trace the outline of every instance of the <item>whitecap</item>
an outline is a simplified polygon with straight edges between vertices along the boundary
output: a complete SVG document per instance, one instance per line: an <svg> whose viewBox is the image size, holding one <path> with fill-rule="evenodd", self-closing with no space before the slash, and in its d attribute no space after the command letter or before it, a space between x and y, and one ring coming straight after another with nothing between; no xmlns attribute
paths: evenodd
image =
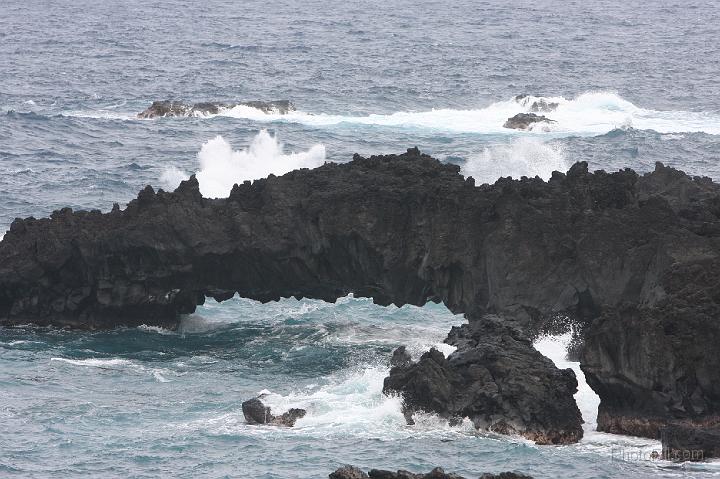
<svg viewBox="0 0 720 479"><path fill-rule="evenodd" d="M661 133L700 132L716 135L720 134L720 112L663 111L639 107L612 92L601 91L584 93L572 99L561 97L527 97L521 101L513 99L495 102L485 107L465 110L442 108L425 111L402 111L388 114L352 115L313 113L296 111L285 114L269 114L247 107L238 107L221 112L221 116L247 119L259 122L283 122L298 123L316 127L325 127L344 124L415 129L427 129L455 133L500 134L516 135L520 134L561 136L576 135L601 135L616 129L631 126L636 129L653 130ZM549 103L557 103L557 108L552 111L541 113L555 122L537 125L527 133L502 127L506 120L516 114L529 112L532 102L537 100L544 100Z"/></svg>
<svg viewBox="0 0 720 479"><path fill-rule="evenodd" d="M116 367L129 366L133 364L132 362L128 360L115 358L111 359L104 359L92 358L77 360L65 358L53 357L50 360L78 366L82 366L102 368L107 368L111 369Z"/></svg>

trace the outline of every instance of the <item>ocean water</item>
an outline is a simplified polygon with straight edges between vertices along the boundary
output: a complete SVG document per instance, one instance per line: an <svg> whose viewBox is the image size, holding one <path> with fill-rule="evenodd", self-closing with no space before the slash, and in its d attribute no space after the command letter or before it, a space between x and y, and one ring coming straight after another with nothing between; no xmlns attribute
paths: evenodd
<svg viewBox="0 0 720 479"><path fill-rule="evenodd" d="M122 1L2 1L0 11L0 236L15 217L44 216L61 207L110 209L114 202L127 203L146 184L169 189L196 172L205 196L224 196L235 182L351 158L353 154L393 153L416 146L485 183L503 176L547 176L583 159L594 169L632 168L645 173L657 160L695 174L720 179L720 48L720 11L715 1L572 1L342 2ZM597 398L582 380L577 399L585 420L586 437L577 446L539 447L524 440L477 433L467 423L453 428L429 415L412 427L404 425L399 399L380 394L390 351L406 343L415 355L442 341L452 325L463 322L440 305L396 308L375 306L370 300L347 297L334 304L289 300L263 305L240 298L204 306L175 332L150 327L86 333L30 326L0 330L0 477L197 477L322 478L341 464L426 471L437 464L468 476L516 468L542 478L705 477L720 475L718 464L677 464L646 459L658 442L594 432ZM161 98L192 102L291 99L298 110L282 117L239 106L212 116L137 120L136 114ZM274 408L305 407L309 413L291 430L246 425L239 404L263 390ZM560 103L549 129L521 132L501 128L505 119L528 108L513 100L522 93ZM563 367L579 368L563 358L567 338L543 338L536 346Z"/></svg>

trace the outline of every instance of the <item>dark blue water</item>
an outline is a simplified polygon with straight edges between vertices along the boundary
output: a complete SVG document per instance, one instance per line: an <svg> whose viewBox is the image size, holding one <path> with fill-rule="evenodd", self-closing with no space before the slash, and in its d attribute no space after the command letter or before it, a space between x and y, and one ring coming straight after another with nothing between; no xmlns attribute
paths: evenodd
<svg viewBox="0 0 720 479"><path fill-rule="evenodd" d="M415 145L484 182L506 175L547 175L583 159L593 168L650 170L658 160L696 174L720 178L720 48L720 10L714 2L631 1L563 2L339 2L123 1L34 2L3 0L0 11L0 235L16 216L45 216L58 207L110 209L113 202L127 203L146 184L170 189L189 173L198 172L204 194L222 196L233 182L364 154L399 152ZM476 434L468 425L452 428L429 416L414 427L405 427L398 400L380 394L388 353L398 344L409 342L415 354L442 340L452 324L462 321L441 307L392 309L349 298L336 305L307 301L260 305L237 298L224 304L206 306L174 332L144 328L91 333L29 328L0 329L0 476L45 477L214 477L321 478L342 463L422 470L438 465L469 475L514 468L542 477L702 477L719 473L714 465L675 465L635 457L659 446L654 442L592 433L596 399L584 384L577 398L586 419L586 440L572 447L537 447L524 441ZM154 100L171 98L190 102L291 99L299 110L285 117L237 108L212 117L138 120L134 117ZM246 426L239 403L264 389L276 408L304 406L310 413L291 431ZM505 118L527 109L512 99L523 92L560 102L551 131L518 132L501 128ZM563 342L542 344L542 350L561 363Z"/></svg>

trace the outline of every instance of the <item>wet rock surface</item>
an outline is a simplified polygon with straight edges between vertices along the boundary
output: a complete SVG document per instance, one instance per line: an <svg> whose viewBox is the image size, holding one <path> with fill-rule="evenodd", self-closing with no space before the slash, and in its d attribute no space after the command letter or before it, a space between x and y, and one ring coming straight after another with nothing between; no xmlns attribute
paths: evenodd
<svg viewBox="0 0 720 479"><path fill-rule="evenodd" d="M111 212L59 210L46 219L16 219L0 244L0 325L37 324L92 329L141 325L177 326L180 314L190 313L209 296L221 302L235 295L267 302L290 296L333 300L349 293L370 297L379 305L442 302L454 313L465 313L471 322L492 313L530 338L547 326L549 318L565 318L582 331L580 353L588 381L601 397L599 424L602 430L657 437L659 427L679 421L695 425L712 424L720 407L718 354L718 268L720 245L720 189L709 178L693 178L658 163L654 172L642 176L628 169L613 173L589 172L586 163L577 163L566 173L555 172L547 182L537 178L499 179L494 185L477 185L461 176L457 165L443 164L411 148L406 154L355 158L347 164L331 164L237 185L226 199L203 199L195 178L185 181L172 193L145 188L124 210L117 206ZM477 362L480 370L493 364L483 357ZM468 347L480 356L485 346ZM534 353L517 348L518 357ZM549 379L558 373L543 369Z"/></svg>
<svg viewBox="0 0 720 479"><path fill-rule="evenodd" d="M528 130L536 124L541 123L548 125L556 122L542 115L538 115L534 113L519 113L508 119L503 125L504 128L520 130Z"/></svg>
<svg viewBox="0 0 720 479"><path fill-rule="evenodd" d="M262 101L251 101L235 103L207 102L203 102L192 104L177 101L167 100L161 101L154 101L150 107L138 114L138 118L146 119L164 117L201 116L213 114L217 114L224 110L230 109L237 106L246 106L254 108L266 113L272 113L285 114L295 110L294 105L288 100Z"/></svg>
<svg viewBox="0 0 720 479"><path fill-rule="evenodd" d="M329 475L329 479L466 479L462 476L451 473L446 473L442 468L438 467L425 474L420 473L418 474L403 470L394 471L376 469L372 469L367 473L353 466L344 466ZM479 479L532 479L532 477L522 474L511 472L503 472L498 474L494 474L486 473L481 475Z"/></svg>
<svg viewBox="0 0 720 479"><path fill-rule="evenodd" d="M264 424L289 427L293 427L298 419L302 418L307 414L305 409L292 408L281 415L277 416L273 415L270 407L265 406L260 397L242 402L242 410L248 424Z"/></svg>
<svg viewBox="0 0 720 479"><path fill-rule="evenodd" d="M386 394L399 393L403 395L406 418L416 411L434 412L454 423L468 417L477 428L504 434L520 435L541 444L564 444L577 442L583 435L581 414L572 396L577 390L577 381L572 369L560 370L547 358L533 348L531 340L519 329L496 315L485 315L459 327L454 327L446 341L458 348L446 358L442 353L434 349L424 354L417 363L396 365L385 380L383 389Z"/></svg>
<svg viewBox="0 0 720 479"><path fill-rule="evenodd" d="M720 457L720 423L713 426L701 426L690 424L673 424L665 426L661 429L662 452L663 459L677 461L698 461L710 459L715 459Z"/></svg>

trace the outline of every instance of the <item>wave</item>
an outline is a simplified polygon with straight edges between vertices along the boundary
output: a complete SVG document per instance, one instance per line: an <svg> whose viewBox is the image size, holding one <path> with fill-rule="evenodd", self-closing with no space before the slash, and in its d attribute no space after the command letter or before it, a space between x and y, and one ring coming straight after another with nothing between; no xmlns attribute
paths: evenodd
<svg viewBox="0 0 720 479"><path fill-rule="evenodd" d="M589 92L572 99L561 97L525 97L521 100L511 99L494 103L485 108L468 110L446 109L434 109L429 111L415 112L406 111L389 114L373 114L364 116L317 114L296 111L281 115L263 112L259 110L241 106L221 112L219 116L248 119L259 122L282 122L299 123L316 127L324 127L344 124L434 130L459 133L498 134L519 134L517 130L506 129L502 126L507 119L519 113L531 112L533 102L542 101L548 104L558 104L554 110L543 114L556 122L549 125L543 124L543 128L527 132L531 134L546 134L558 136L571 135L598 135L608 133L614 129L631 127L644 130L652 130L663 133L702 132L720 136L720 114L707 112L665 111L641 108L612 92Z"/></svg>
<svg viewBox="0 0 720 479"><path fill-rule="evenodd" d="M62 362L78 366L83 366L112 369L119 367L132 366L133 364L131 361L123 359L102 359L92 358L76 360L64 358L53 357L49 360L53 361Z"/></svg>
<svg viewBox="0 0 720 479"><path fill-rule="evenodd" d="M326 153L324 145L318 143L305 152L286 154L282 145L277 138L271 135L265 130L261 130L251 141L249 147L243 150L233 150L230 144L220 135L206 142L197 155L200 167L196 174L203 196L212 198L228 196L233 185L244 181L264 178L271 174L281 175L290 171L302 168L314 168L325 163ZM187 179L188 175L172 165L164 171L160 179L164 186L171 190L178 185L180 181Z"/></svg>
<svg viewBox="0 0 720 479"><path fill-rule="evenodd" d="M115 358L105 359L96 358L78 359L74 359L55 357L51 357L50 361L55 362L59 362L75 366L88 367L122 372L133 371L137 373L150 375L154 381L161 383L171 382L163 375L174 374L173 372L163 368L150 368L126 359Z"/></svg>
<svg viewBox="0 0 720 479"><path fill-rule="evenodd" d="M703 133L720 136L720 112L665 111L639 107L615 93L606 91L584 93L574 98L531 96L525 95L493 103L483 108L473 109L457 109L443 108L426 111L402 111L386 114L352 115L316 113L303 111L273 112L245 105L239 105L213 113L194 115L199 118L229 117L248 120L260 123L296 123L320 128L346 125L428 130L462 134L534 135L565 136L591 136L602 135L618 129L634 128L640 130L651 130L661 133ZM526 132L504 128L503 125L507 119L519 113L538 112L532 105L537 103L552 106L552 110L539 112L553 120L551 124L544 123ZM95 110L63 111L62 116L87 117L105 119L138 120L136 112L120 111L126 104L122 103Z"/></svg>
<svg viewBox="0 0 720 479"><path fill-rule="evenodd" d="M487 147L479 154L469 157L462 166L462 174L467 177L472 176L478 185L484 183L492 183L502 176L511 176L516 179L523 176L532 177L538 176L545 180L549 179L553 171L565 172L570 166L565 158L563 147L559 144L547 143L535 138L521 137L508 144L495 145Z"/></svg>

